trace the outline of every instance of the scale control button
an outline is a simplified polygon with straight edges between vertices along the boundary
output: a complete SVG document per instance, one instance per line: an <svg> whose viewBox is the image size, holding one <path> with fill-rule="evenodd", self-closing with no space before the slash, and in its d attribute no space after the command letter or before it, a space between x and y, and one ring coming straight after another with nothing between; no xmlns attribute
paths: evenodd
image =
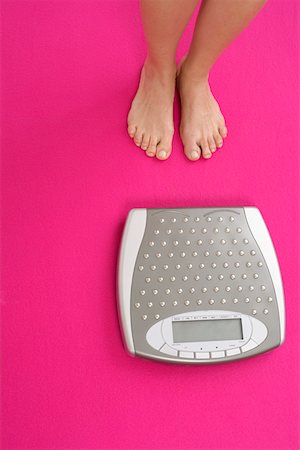
<svg viewBox="0 0 300 450"><path fill-rule="evenodd" d="M178 356L178 354L177 350L174 349L170 347L166 344L159 350L162 352L169 355L174 356Z"/></svg>
<svg viewBox="0 0 300 450"><path fill-rule="evenodd" d="M251 339L250 340L247 344L242 347L241 348L242 352L246 352L251 350L256 347L257 347L257 343L255 342Z"/></svg>
<svg viewBox="0 0 300 450"><path fill-rule="evenodd" d="M211 352L211 357L214 358L220 358L225 357L225 351L214 351L216 352Z"/></svg>
<svg viewBox="0 0 300 450"><path fill-rule="evenodd" d="M226 353L227 356L233 356L239 354L240 354L240 350L239 348L235 348L233 349L227 350Z"/></svg>
<svg viewBox="0 0 300 450"><path fill-rule="evenodd" d="M179 353L179 357L185 358L194 359L194 353L192 352L184 351L180 351Z"/></svg>
<svg viewBox="0 0 300 450"><path fill-rule="evenodd" d="M252 319L252 328L253 328L252 332L252 336L253 340L257 342L257 344L259 344L263 342L266 338L268 334L268 330L264 323L258 320Z"/></svg>
<svg viewBox="0 0 300 450"><path fill-rule="evenodd" d="M161 323L156 323L158 324L153 325L148 331L146 335L146 339L149 345L158 350L165 344L165 341L162 335L161 330Z"/></svg>
<svg viewBox="0 0 300 450"><path fill-rule="evenodd" d="M197 352L195 353L196 359L209 359L210 357L209 352Z"/></svg>

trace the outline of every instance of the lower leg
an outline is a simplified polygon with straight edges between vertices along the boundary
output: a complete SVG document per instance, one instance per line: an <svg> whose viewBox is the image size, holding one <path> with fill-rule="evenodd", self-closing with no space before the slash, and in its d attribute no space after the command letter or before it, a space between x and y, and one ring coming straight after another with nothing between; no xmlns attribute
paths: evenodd
<svg viewBox="0 0 300 450"><path fill-rule="evenodd" d="M136 144L146 151L147 156L156 156L160 159L166 159L170 155L174 130L173 121L173 105L175 88L176 68L175 58L177 45L187 23L199 0L141 0L141 10L143 25L147 46L147 55L141 75L139 87L131 107L128 117L128 132Z"/></svg>
<svg viewBox="0 0 300 450"><path fill-rule="evenodd" d="M200 154L200 148L204 157L210 157L217 147L221 146L226 133L225 121L217 103L210 90L208 82L209 71L221 53L232 41L250 22L262 7L266 0L203 0L196 24L192 41L189 52L181 66L179 80L183 113L181 131L186 153L189 158L193 150ZM195 135L195 139L190 136Z"/></svg>

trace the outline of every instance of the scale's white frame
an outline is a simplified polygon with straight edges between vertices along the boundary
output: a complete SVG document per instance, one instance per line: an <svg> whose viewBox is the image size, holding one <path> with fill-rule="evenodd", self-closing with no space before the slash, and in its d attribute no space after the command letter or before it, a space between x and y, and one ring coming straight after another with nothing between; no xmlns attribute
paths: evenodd
<svg viewBox="0 0 300 450"><path fill-rule="evenodd" d="M245 207L244 210L248 224L253 236L262 252L264 258L270 273L276 295L279 313L280 331L281 339L280 344L284 343L285 335L285 318L284 295L282 280L279 266L275 250L268 229L259 210L255 207Z"/></svg>
<svg viewBox="0 0 300 450"><path fill-rule="evenodd" d="M139 249L143 239L144 233L146 228L147 212L146 208L137 208L131 210L128 215L122 239L119 256L118 265L118 284L117 288L118 296L118 302L119 314L121 318L123 333L123 337L126 343L127 349L131 355L135 355L135 351L132 334L130 306L131 296L131 291L134 269Z"/></svg>
<svg viewBox="0 0 300 450"><path fill-rule="evenodd" d="M135 352L134 344L132 335L130 306L131 300L131 291L134 269L139 249L142 242L146 227L147 215L147 208L135 208L129 212L124 231L121 244L118 263L118 284L117 288L118 298L118 307L122 325L123 337L125 341L128 352L134 356ZM278 305L280 324L281 343L283 343L285 336L285 318L284 295L279 265L273 244L268 230L260 212L256 207L243 207L248 224L253 236L261 250L268 267L273 283L277 299Z"/></svg>

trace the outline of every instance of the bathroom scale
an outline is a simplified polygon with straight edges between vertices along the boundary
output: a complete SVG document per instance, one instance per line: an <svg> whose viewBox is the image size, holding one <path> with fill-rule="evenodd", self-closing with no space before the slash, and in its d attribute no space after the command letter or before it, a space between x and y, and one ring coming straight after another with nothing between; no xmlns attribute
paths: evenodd
<svg viewBox="0 0 300 450"><path fill-rule="evenodd" d="M274 349L283 343L285 334L285 313L283 287L277 257L267 228L259 210L253 207L183 208L154 209L136 208L129 212L123 233L118 262L118 307L121 326L126 348L131 355L176 363L206 364L241 359Z"/></svg>

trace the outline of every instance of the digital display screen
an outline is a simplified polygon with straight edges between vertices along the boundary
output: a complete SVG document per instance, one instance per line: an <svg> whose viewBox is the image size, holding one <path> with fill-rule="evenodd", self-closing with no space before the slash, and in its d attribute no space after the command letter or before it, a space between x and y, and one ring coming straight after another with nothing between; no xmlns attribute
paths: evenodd
<svg viewBox="0 0 300 450"><path fill-rule="evenodd" d="M234 340L243 339L242 324L241 319L216 319L214 320L196 320L174 321L172 322L173 334L173 339L174 343L190 342L211 341Z"/></svg>

